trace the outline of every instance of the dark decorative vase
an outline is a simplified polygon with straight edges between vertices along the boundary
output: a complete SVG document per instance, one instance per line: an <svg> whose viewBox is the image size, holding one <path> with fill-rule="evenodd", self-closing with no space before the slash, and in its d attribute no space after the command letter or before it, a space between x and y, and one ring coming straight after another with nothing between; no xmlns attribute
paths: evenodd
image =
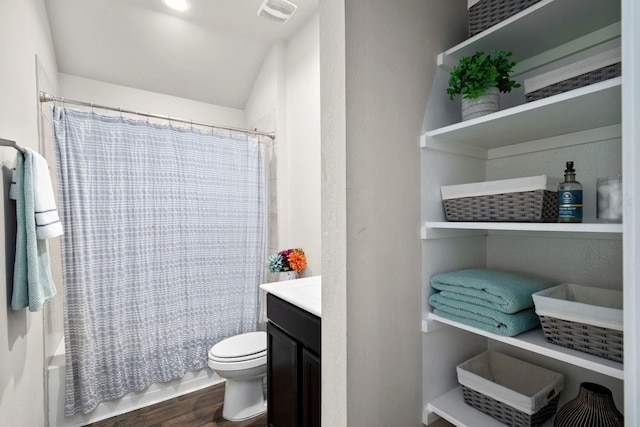
<svg viewBox="0 0 640 427"><path fill-rule="evenodd" d="M616 408L613 400L612 393L608 388L594 383L585 382L581 384L578 396L564 405L556 414L554 423L554 427L624 427L624 417Z"/></svg>

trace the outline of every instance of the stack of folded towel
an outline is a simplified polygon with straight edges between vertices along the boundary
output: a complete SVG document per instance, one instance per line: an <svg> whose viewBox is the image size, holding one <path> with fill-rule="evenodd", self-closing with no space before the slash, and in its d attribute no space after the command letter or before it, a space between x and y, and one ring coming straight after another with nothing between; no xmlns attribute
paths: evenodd
<svg viewBox="0 0 640 427"><path fill-rule="evenodd" d="M438 274L432 277L431 284L434 292L428 300L434 309L434 313L442 317L505 336L513 336L537 327L539 323L539 319L535 312L532 294L556 285L555 283L522 274L509 271L490 269L467 269L446 273Z"/></svg>

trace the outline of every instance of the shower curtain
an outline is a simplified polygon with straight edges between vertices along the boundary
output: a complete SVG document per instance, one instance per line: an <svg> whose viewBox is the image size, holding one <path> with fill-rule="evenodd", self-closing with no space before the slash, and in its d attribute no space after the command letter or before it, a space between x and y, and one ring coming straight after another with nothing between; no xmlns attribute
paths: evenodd
<svg viewBox="0 0 640 427"><path fill-rule="evenodd" d="M66 415L91 412L101 401L119 398L127 392L143 390L151 384L182 377L186 372L206 367L208 349L218 341L232 335L257 330L259 285L262 281L265 237L263 160L258 140L247 136L164 124L53 107L60 216L66 231L62 241L64 288L64 319L67 368L65 410Z"/></svg>

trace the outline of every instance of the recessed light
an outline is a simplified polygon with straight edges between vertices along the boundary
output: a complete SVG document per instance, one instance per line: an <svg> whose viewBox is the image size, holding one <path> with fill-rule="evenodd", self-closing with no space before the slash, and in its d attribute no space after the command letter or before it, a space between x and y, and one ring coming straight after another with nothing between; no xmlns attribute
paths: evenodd
<svg viewBox="0 0 640 427"><path fill-rule="evenodd" d="M168 7L175 10L180 11L186 11L190 9L191 5L189 0L162 0L163 3Z"/></svg>

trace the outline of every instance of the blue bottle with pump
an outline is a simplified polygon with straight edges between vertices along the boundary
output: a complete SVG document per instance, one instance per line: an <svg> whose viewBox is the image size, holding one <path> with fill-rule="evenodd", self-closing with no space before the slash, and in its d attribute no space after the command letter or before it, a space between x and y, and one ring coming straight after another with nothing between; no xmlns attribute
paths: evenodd
<svg viewBox="0 0 640 427"><path fill-rule="evenodd" d="M582 184L575 180L576 173L572 161L567 161L564 177L564 181L558 185L558 190L557 194L558 200L558 222L565 223L581 223L583 216L583 197L582 199L583 188Z"/></svg>

